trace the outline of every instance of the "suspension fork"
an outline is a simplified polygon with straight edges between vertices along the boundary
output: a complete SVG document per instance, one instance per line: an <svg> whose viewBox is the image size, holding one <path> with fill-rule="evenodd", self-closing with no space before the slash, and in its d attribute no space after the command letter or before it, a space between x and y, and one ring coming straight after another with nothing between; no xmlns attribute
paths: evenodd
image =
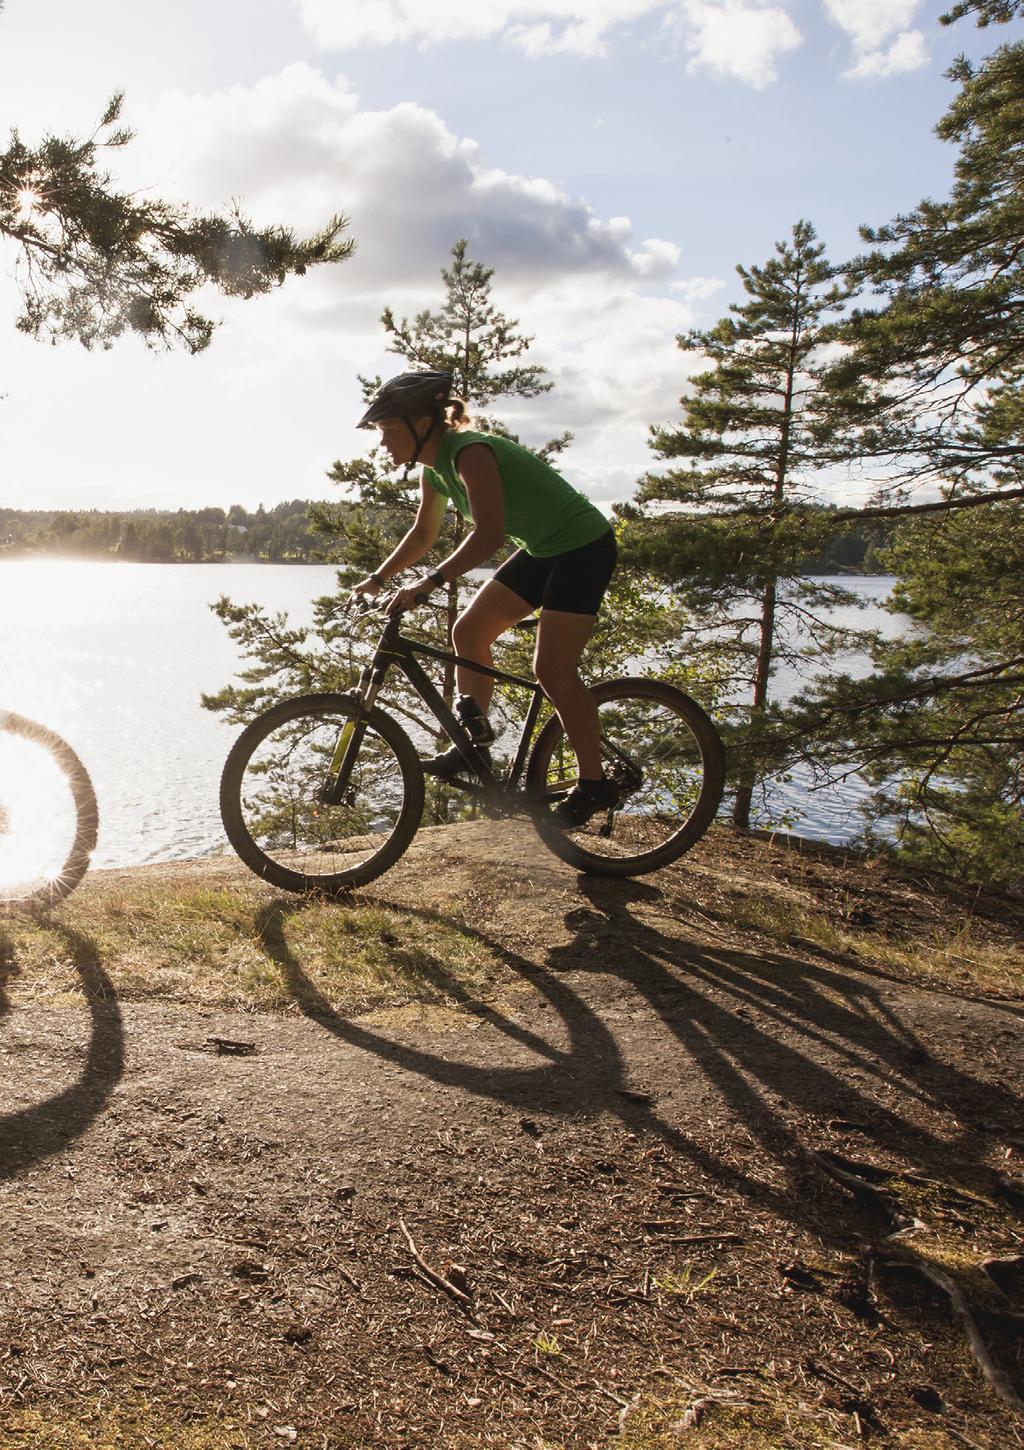
<svg viewBox="0 0 1024 1450"><path fill-rule="evenodd" d="M355 690L351 695L356 705L355 714L340 730L326 778L317 793L317 798L323 805L337 805L341 803L348 788L354 766L365 735L368 717L373 709L393 658L393 652L387 647L393 634L397 634L398 620L388 623L372 661L362 670Z"/></svg>

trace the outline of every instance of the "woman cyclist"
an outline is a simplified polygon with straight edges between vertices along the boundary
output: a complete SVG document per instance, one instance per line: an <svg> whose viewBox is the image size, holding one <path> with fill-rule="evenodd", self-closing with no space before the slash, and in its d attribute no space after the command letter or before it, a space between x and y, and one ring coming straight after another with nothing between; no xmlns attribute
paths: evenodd
<svg viewBox="0 0 1024 1450"><path fill-rule="evenodd" d="M605 516L538 456L504 437L466 429L464 403L451 397L452 377L448 372L420 371L401 374L382 386L357 426L379 429L382 443L396 465L422 464L420 503L414 525L386 560L352 590L355 595L380 595L388 581L422 559L436 543L449 499L472 527L461 543L435 570L393 594L387 602L390 610L409 609L424 593L450 583L490 559L508 537L518 546L457 619L452 633L455 652L486 667L492 664L491 646L505 630L540 609L533 670L556 709L577 757L579 782L552 814L558 825L576 830L597 813L614 809L620 795L602 770L596 702L577 671L616 561L615 537ZM458 670L456 713L476 745L486 747L495 737L487 717L494 681L463 665ZM467 762L455 746L422 764L428 773L449 781L467 769Z"/></svg>

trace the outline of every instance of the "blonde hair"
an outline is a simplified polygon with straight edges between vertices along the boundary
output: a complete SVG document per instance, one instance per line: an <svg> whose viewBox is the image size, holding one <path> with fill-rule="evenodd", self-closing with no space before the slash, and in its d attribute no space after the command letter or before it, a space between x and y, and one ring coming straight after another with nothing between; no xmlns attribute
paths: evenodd
<svg viewBox="0 0 1024 1450"><path fill-rule="evenodd" d="M461 398L450 398L445 407L445 421L448 428L456 431L470 427L472 422L465 403Z"/></svg>

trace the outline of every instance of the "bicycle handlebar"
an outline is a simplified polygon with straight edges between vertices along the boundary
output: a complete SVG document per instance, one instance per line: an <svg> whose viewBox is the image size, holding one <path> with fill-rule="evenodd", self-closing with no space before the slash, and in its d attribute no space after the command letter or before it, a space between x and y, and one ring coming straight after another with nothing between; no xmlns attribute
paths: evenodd
<svg viewBox="0 0 1024 1450"><path fill-rule="evenodd" d="M428 589L415 596L412 604L404 608L384 608L383 603L374 601L364 596L350 596L347 607L350 613L356 613L361 615L376 614L386 617L400 616L415 607L420 607L428 602L433 591Z"/></svg>

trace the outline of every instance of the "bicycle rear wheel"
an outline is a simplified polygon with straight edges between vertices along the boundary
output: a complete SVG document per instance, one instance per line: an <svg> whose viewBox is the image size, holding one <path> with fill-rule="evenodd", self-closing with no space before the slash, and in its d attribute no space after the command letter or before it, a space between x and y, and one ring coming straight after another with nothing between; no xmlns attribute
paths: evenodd
<svg viewBox="0 0 1024 1450"><path fill-rule="evenodd" d="M66 741L47 727L13 713L0 711L0 907L47 908L64 899L77 886L86 872L97 840L98 808L92 785L84 765Z"/></svg>
<svg viewBox="0 0 1024 1450"><path fill-rule="evenodd" d="M604 876L627 877L651 872L677 859L702 836L714 817L722 795L725 770L724 751L716 729L704 710L685 693L664 682L634 677L599 684L592 690L598 704L603 764L607 775L618 783L622 795L617 809L599 814L578 831L559 830L542 806L533 819L543 840L561 858L581 871ZM557 803L577 781L576 759L556 714L546 724L533 746L527 770L527 788L545 804Z"/></svg>
<svg viewBox="0 0 1024 1450"><path fill-rule="evenodd" d="M249 725L231 749L222 774L220 797L221 815L229 841L243 862L262 878L288 891L336 894L375 879L397 861L412 840L423 812L424 776L412 743L399 725L384 713L373 709L364 720L365 730L345 796L338 805L326 805L319 798L341 731L355 717L357 702L345 694L325 694L295 698L274 707Z"/></svg>

